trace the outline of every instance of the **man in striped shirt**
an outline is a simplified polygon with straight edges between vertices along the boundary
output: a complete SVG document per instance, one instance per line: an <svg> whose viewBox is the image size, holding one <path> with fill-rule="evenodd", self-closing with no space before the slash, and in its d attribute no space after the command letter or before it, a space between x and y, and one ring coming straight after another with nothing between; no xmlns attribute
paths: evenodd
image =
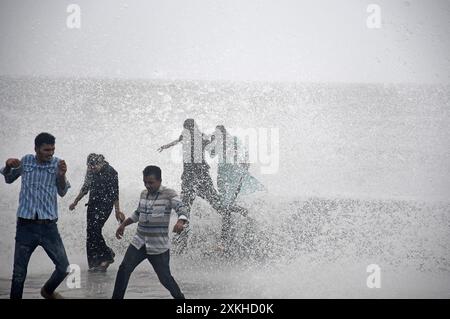
<svg viewBox="0 0 450 319"><path fill-rule="evenodd" d="M175 280L171 275L169 263L170 257L170 244L168 230L172 208L177 212L178 220L172 231L180 234L188 221L188 212L175 191L171 189L161 186L161 171L159 167L155 166L147 166L143 172L143 179L146 189L141 193L140 200L137 210L118 227L116 234L117 239L122 238L125 227L133 223L138 222L137 232L129 247L119 268L116 279L112 299L123 299L132 271L146 258L152 265L162 285L171 293L172 297L179 299L184 299L184 296Z"/></svg>
<svg viewBox="0 0 450 319"><path fill-rule="evenodd" d="M55 147L55 138L51 134L41 133L35 139L35 155L26 155L21 160L13 158L8 159L5 166L0 172L4 175L6 183L12 183L21 176L21 188L19 198L19 206L17 212L17 221L13 276L10 295L11 299L21 299L27 271L27 267L31 256L37 246L42 246L55 265L56 269L41 290L41 294L44 298L51 299L62 298L55 290L67 275L69 264L63 243L59 234L56 222L58 218L57 205L57 195L63 197L70 186L65 176L67 169L65 161L54 157Z"/></svg>

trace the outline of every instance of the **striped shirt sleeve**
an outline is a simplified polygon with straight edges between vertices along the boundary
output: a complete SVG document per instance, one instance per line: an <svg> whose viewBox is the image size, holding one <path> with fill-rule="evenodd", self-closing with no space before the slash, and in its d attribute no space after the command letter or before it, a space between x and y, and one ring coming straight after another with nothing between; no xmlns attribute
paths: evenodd
<svg viewBox="0 0 450 319"><path fill-rule="evenodd" d="M171 190L170 193L170 203L171 207L177 214L179 219L188 221L189 219L189 213L181 199L177 194L175 191Z"/></svg>
<svg viewBox="0 0 450 319"><path fill-rule="evenodd" d="M11 169L7 170L6 166L1 169L0 172L3 176L4 174L5 182L9 184L10 184L14 182L17 178L21 176L22 172L22 165L21 165L17 168L9 168Z"/></svg>
<svg viewBox="0 0 450 319"><path fill-rule="evenodd" d="M68 180L66 176L64 176L65 183L65 187L61 189L60 188L58 182L58 176L56 180L57 184L57 190L58 194L60 197L64 197L67 193L69 188L71 188L71 185ZM58 169L58 166L60 161L58 158L57 167L56 169Z"/></svg>
<svg viewBox="0 0 450 319"><path fill-rule="evenodd" d="M68 190L71 186L69 182L65 176L64 175L65 183L65 187L63 189L59 189L59 186L58 189L58 194L60 197L64 197L67 194Z"/></svg>
<svg viewBox="0 0 450 319"><path fill-rule="evenodd" d="M138 222L139 218L139 214L138 210L135 210L131 216L129 217L134 223Z"/></svg>

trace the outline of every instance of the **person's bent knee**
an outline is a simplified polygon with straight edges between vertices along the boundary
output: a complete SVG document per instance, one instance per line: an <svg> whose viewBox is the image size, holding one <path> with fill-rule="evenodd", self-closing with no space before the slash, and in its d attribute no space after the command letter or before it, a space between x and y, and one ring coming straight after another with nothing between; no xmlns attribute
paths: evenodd
<svg viewBox="0 0 450 319"><path fill-rule="evenodd" d="M69 267L63 268L56 267L58 268L55 269L57 274L62 277L65 277L69 275L70 274L70 270Z"/></svg>
<svg viewBox="0 0 450 319"><path fill-rule="evenodd" d="M70 272L70 265L68 261L66 261L60 264L55 267L56 272L61 275L65 275L67 276Z"/></svg>

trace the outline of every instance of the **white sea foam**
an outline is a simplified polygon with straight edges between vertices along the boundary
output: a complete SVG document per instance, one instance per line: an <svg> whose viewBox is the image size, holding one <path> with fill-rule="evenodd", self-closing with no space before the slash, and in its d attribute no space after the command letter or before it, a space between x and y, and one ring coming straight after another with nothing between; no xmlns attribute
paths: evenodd
<svg viewBox="0 0 450 319"><path fill-rule="evenodd" d="M33 153L33 137L41 131L48 131L57 137L56 155L66 160L73 189L59 203L60 215L59 228L71 262L80 264L83 272L82 290L62 289L67 296L109 298L117 267L134 231L132 225L121 242L113 238L117 224L112 217L104 228L105 239L117 254L116 262L104 277L85 274L85 209L81 202L74 213L68 211L68 206L78 191L84 175L86 155L91 152L103 153L119 173L122 208L128 215L135 209L142 186L141 170L150 163L163 168L163 183L180 191L181 165L171 162L169 152L157 153L155 149L178 136L184 118L194 117L204 132L211 133L217 124L233 127L277 127L280 131L280 169L275 175L261 175L256 164L251 169L252 173L266 185L267 192L239 198L240 203L249 209L249 219L237 217L237 243L230 254L223 256L214 251L219 236L220 218L203 200L195 202L192 212L192 232L187 253L180 255L172 254L172 272L189 297L260 297L264 298L329 297L450 297L450 267L450 177L450 89L446 86L297 84L125 81L74 79L19 79L1 78L0 85L2 159ZM0 258L0 295L7 297L12 269L15 226L15 212L20 184L7 185L0 182L1 233ZM163 298L169 295L159 284L149 265L142 264L130 282L129 297ZM31 259L25 296L34 298L52 268L50 261L39 248ZM368 289L366 266L373 263L381 267L382 289ZM216 169L212 164L211 174L215 179Z"/></svg>

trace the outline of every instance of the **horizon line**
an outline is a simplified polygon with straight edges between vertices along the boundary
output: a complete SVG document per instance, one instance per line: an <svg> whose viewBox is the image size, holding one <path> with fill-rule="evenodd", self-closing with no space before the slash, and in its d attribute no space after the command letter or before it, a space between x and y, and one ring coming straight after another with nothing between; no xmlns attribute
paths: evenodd
<svg viewBox="0 0 450 319"><path fill-rule="evenodd" d="M0 78L17 80L24 79L35 79L58 80L103 80L124 82L131 81L165 82L189 82L220 83L243 84L251 83L258 84L301 84L316 85L320 84L333 85L390 85L394 86L399 85L426 86L450 86L450 82L447 83L443 82L407 82L393 81L379 82L373 81L367 82L363 81L359 82L353 81L307 81L285 80L241 80L219 79L171 78L154 78L132 77L118 77L84 76L63 76L41 75L31 75L19 74L15 75L7 74L0 74Z"/></svg>

